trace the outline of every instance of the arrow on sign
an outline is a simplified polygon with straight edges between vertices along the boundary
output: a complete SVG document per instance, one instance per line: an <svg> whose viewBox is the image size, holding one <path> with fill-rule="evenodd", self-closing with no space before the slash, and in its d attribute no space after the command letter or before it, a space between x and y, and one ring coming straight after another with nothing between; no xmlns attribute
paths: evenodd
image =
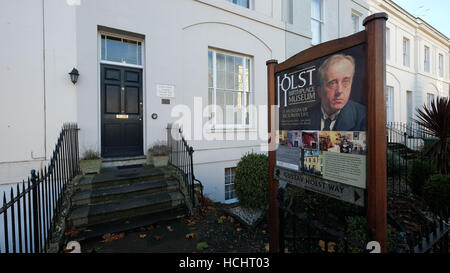
<svg viewBox="0 0 450 273"><path fill-rule="evenodd" d="M355 202L359 200L360 198L359 194L356 192L358 191L354 191L354 200Z"/></svg>

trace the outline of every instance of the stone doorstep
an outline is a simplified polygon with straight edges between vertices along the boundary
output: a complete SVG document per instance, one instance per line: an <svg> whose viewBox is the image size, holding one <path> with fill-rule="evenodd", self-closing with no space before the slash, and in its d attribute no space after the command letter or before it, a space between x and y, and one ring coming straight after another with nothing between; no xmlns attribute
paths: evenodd
<svg viewBox="0 0 450 273"><path fill-rule="evenodd" d="M109 170L103 169L101 173L97 175L89 175L85 176L75 185L78 190L88 190L104 188L109 188L121 185L137 183L141 182L173 178L176 172L175 170L171 169L167 169L151 168L153 169L142 171L142 172L122 170Z"/></svg>
<svg viewBox="0 0 450 273"><path fill-rule="evenodd" d="M158 212L180 206L184 205L184 198L182 194L178 192L170 192L168 193L160 193L138 198L122 200L104 204L81 206L83 207L74 208L67 220L74 226L86 226L92 224L96 224L108 222L123 218L139 216L135 214L150 214L154 212Z"/></svg>
<svg viewBox="0 0 450 273"><path fill-rule="evenodd" d="M151 194L166 191L174 191L178 189L178 182L175 180L158 180L154 181L146 181L129 185L119 185L115 187L103 189L96 189L90 190L80 191L74 194L72 198L72 206L90 205L102 203L106 203L114 199L125 199L129 198L133 196L138 197L143 194Z"/></svg>
<svg viewBox="0 0 450 273"><path fill-rule="evenodd" d="M188 214L187 208L176 208L171 210L159 212L148 215L133 217L112 222L94 225L79 229L79 234L75 237L68 239L71 240L80 241L89 239L99 237L105 234L111 233L115 233L124 232L142 227L146 227L158 223L165 222L186 217Z"/></svg>

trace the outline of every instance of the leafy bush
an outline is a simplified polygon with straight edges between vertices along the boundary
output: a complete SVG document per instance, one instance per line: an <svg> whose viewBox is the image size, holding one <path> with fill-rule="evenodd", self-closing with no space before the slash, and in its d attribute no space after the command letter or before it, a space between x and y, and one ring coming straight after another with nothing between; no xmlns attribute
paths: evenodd
<svg viewBox="0 0 450 273"><path fill-rule="evenodd" d="M450 175L438 174L434 174L436 175L432 175L426 183L423 190L423 196L426 202L434 212L438 212L443 209L450 207Z"/></svg>
<svg viewBox="0 0 450 273"><path fill-rule="evenodd" d="M250 209L257 209L265 206L268 202L268 156L261 154L250 153L241 158L241 159L237 166L236 171L234 185L235 192L241 206Z"/></svg>
<svg viewBox="0 0 450 273"><path fill-rule="evenodd" d="M410 186L413 193L422 196L423 193L423 189L426 182L430 177L432 175L436 173L437 171L436 167L431 161L423 160L415 160L413 163L410 173L409 178L409 186Z"/></svg>
<svg viewBox="0 0 450 273"><path fill-rule="evenodd" d="M100 157L99 153L91 149L89 149L85 151L82 158L84 160L89 160L100 159Z"/></svg>

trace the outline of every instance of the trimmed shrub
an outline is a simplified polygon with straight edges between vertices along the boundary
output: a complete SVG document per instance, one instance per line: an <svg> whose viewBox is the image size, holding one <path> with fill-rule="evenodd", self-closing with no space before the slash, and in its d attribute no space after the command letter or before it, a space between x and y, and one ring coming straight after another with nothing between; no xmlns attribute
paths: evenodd
<svg viewBox="0 0 450 273"><path fill-rule="evenodd" d="M426 182L430 177L432 175L436 173L437 171L436 167L431 161L427 160L415 160L413 163L410 174L409 179L409 186L410 186L413 193L417 195L422 196L423 194L423 189Z"/></svg>
<svg viewBox="0 0 450 273"><path fill-rule="evenodd" d="M263 154L250 153L242 157L237 166L234 183L235 192L241 206L250 209L257 209L265 206L268 202L268 157Z"/></svg>
<svg viewBox="0 0 450 273"><path fill-rule="evenodd" d="M450 207L450 175L436 174L432 175L426 183L423 189L423 196L426 203L430 206L431 210L437 213L441 210L445 209Z"/></svg>

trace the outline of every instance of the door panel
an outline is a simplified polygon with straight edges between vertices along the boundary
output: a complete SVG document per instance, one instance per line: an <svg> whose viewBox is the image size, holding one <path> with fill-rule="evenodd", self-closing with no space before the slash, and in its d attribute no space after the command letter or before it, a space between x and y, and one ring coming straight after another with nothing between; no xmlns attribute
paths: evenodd
<svg viewBox="0 0 450 273"><path fill-rule="evenodd" d="M101 65L101 87L102 115L101 120L102 157L114 157L135 156L143 154L143 116L141 104L142 104L142 70L133 68L122 67L107 65Z"/></svg>

